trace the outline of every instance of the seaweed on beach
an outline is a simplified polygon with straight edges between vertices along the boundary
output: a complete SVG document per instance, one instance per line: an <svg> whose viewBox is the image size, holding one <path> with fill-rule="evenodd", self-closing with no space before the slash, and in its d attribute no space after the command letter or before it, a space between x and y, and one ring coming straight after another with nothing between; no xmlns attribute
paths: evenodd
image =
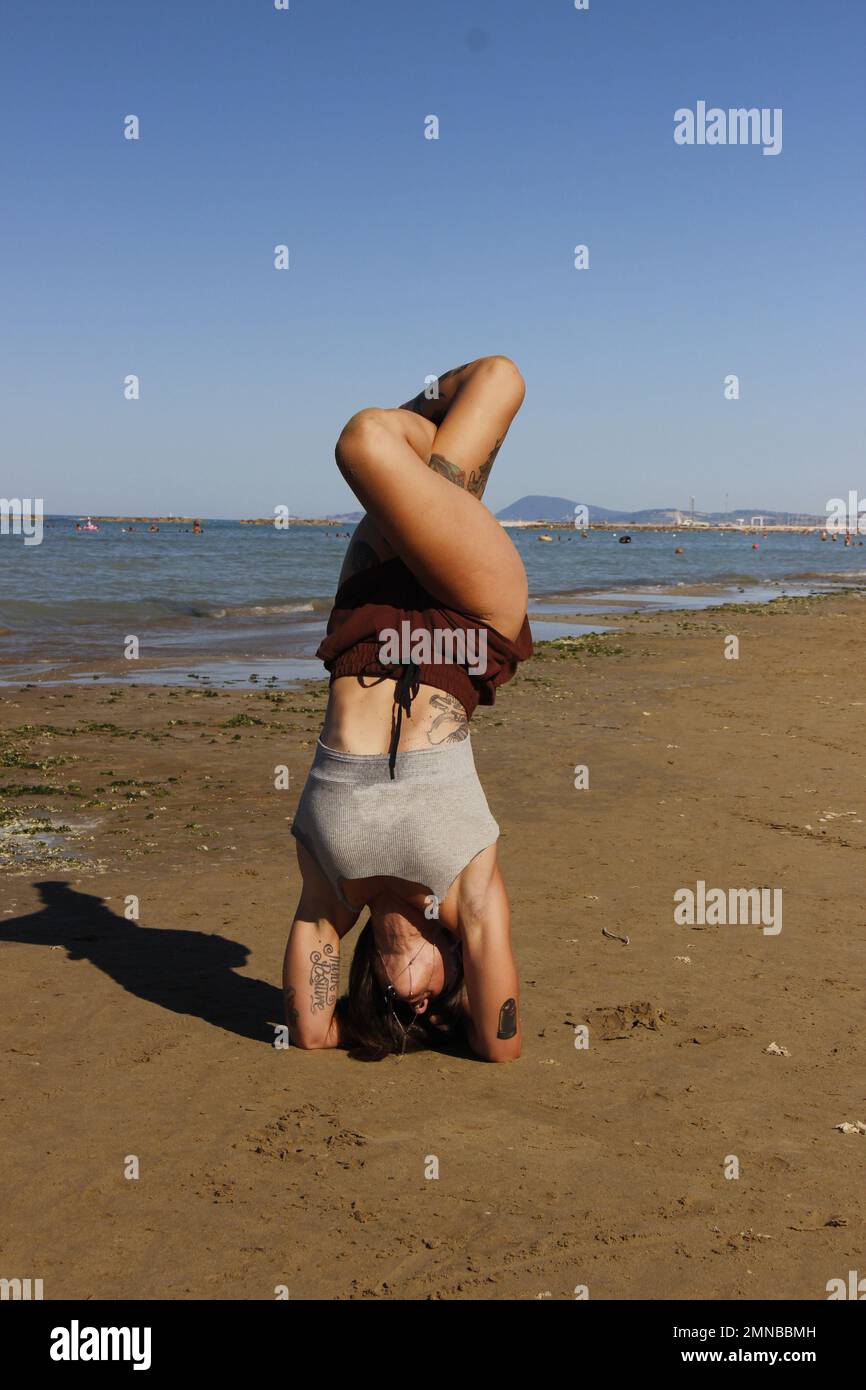
<svg viewBox="0 0 866 1390"><path fill-rule="evenodd" d="M551 656L557 659L566 659L585 656L617 656L626 654L626 649L618 644L605 633L590 633L573 637L567 636L535 643L535 654L542 657Z"/></svg>

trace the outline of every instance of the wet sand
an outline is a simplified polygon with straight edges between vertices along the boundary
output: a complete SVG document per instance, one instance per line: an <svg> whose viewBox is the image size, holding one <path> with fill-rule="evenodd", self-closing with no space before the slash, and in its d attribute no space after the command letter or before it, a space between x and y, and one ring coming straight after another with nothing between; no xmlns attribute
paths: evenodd
<svg viewBox="0 0 866 1390"><path fill-rule="evenodd" d="M862 757L864 597L837 595L740 608L616 618L618 631L545 648L472 724L476 762L498 822L523 990L524 1057L503 1067L431 1053L365 1066L342 1054L275 1050L281 956L299 885L289 825L324 710L324 682L289 691L80 685L0 689L0 919L4 1184L1 1275L44 1279L45 1298L269 1298L284 1284L292 1298L570 1299L584 1285L592 1299L826 1298L826 1281L863 1268L866 1138L833 1127L865 1120L863 891L866 797ZM784 930L769 936L758 926L675 926L673 893L701 879L709 886L782 888ZM274 790L274 768L290 768L291 789ZM589 790L574 789L575 765L589 766ZM724 659L727 635L740 637L740 660ZM574 1047L578 1024L589 1024L589 1048ZM130 1155L140 1160L138 1180L123 1176Z"/></svg>

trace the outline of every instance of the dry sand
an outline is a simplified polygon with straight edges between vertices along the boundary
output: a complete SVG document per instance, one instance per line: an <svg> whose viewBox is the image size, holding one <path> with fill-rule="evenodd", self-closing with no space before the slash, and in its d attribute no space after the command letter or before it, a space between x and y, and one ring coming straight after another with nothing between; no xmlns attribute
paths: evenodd
<svg viewBox="0 0 866 1390"><path fill-rule="evenodd" d="M271 1298L280 1284L295 1298L563 1299L585 1284L592 1299L826 1298L826 1281L864 1267L866 1137L833 1128L865 1119L863 894L866 797L862 756L864 599L836 597L625 621L619 634L564 648L546 647L472 724L476 761L503 834L501 847L523 985L524 1057L504 1067L429 1053L367 1066L334 1053L274 1049L281 957L299 883L288 826L321 720L324 685L278 694L93 686L0 691L0 816L12 825L14 810L74 827L63 848L40 850L20 835L7 837L0 907L4 1188L0 1275L43 1278L46 1298ZM775 937L754 926L674 926L673 892L702 878L710 886L782 888L784 929ZM273 790L274 767L291 768L291 790ZM589 765L590 790L574 790L574 765ZM723 658L726 634L740 636L740 660ZM575 1024L590 1023L590 1048L575 1049ZM140 922L123 917L127 896L140 899ZM139 1158L139 1180L123 1177L127 1155ZM740 1178L725 1179L726 1156L738 1157Z"/></svg>

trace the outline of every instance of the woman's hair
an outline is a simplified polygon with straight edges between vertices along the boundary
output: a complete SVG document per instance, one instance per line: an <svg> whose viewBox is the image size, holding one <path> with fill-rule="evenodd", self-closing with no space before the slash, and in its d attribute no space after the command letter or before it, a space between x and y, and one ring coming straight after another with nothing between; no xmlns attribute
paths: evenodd
<svg viewBox="0 0 866 1390"><path fill-rule="evenodd" d="M457 968L451 981L446 977L446 986L442 993L430 1000L424 1013L417 1015L408 1003L392 995L390 1003L385 988L374 970L377 953L372 917L369 917L358 937L350 970L348 992L337 1001L336 1012L340 1034L340 1045L347 1048L352 1059L377 1062L392 1054L421 1050L426 1047L441 1048L448 1043L465 1037L466 1009L461 943L457 941L454 955Z"/></svg>

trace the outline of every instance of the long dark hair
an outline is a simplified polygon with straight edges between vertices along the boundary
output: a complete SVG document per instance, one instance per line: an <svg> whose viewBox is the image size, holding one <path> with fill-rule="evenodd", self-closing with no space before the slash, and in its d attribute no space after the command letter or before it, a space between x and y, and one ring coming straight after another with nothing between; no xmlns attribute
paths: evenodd
<svg viewBox="0 0 866 1390"><path fill-rule="evenodd" d="M390 1055L430 1048L442 1049L452 1042L465 1039L466 1002L461 943L456 942L455 957L458 968L442 993L429 1001L426 1013L416 1015L409 1005L396 998L389 1003L385 988L375 973L376 948L372 917L367 920L358 937L350 970L348 992L337 1001L336 1014L339 1024L341 1043L355 1060L378 1061Z"/></svg>

